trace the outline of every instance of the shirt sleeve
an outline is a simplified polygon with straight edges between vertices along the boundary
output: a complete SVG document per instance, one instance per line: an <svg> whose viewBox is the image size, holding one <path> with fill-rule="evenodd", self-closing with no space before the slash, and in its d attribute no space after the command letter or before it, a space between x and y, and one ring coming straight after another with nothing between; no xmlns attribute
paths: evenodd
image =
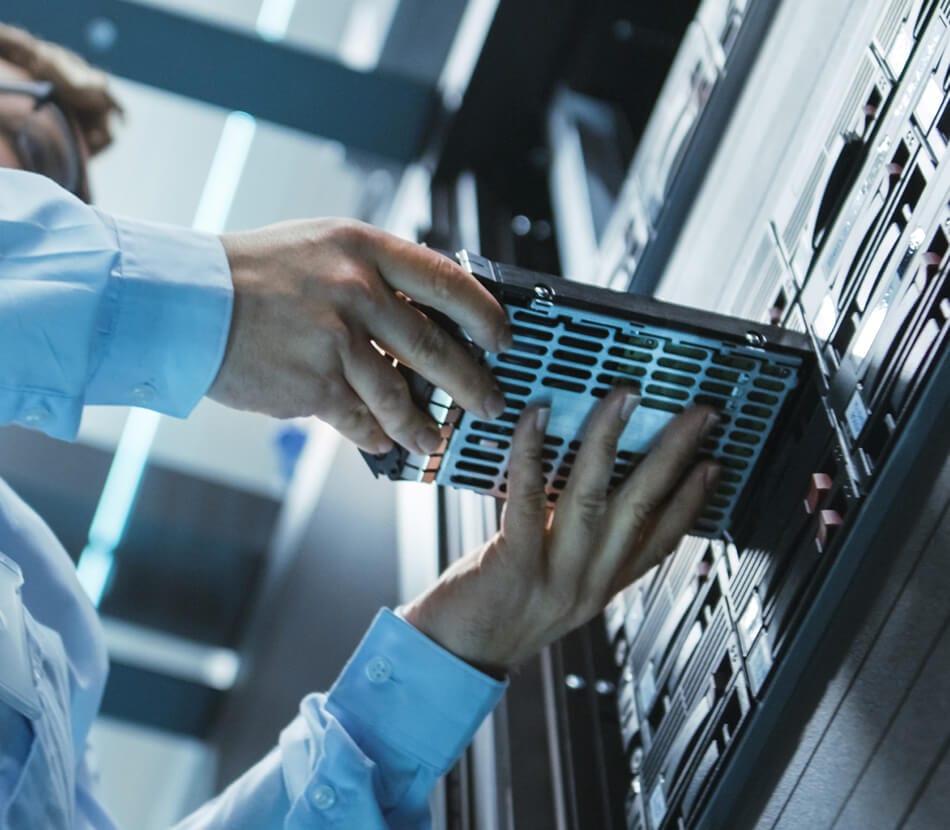
<svg viewBox="0 0 950 830"><path fill-rule="evenodd" d="M430 826L428 798L434 783L454 765L482 722L499 701L507 686L456 658L392 612L382 610L328 694L312 694L302 701L299 715L281 734L278 748L216 798L178 826L177 830L278 830L312 830L316 828L340 828L420 830Z"/></svg>
<svg viewBox="0 0 950 830"><path fill-rule="evenodd" d="M187 415L209 388L224 356L233 302L230 272L221 242L213 235L113 217L86 205L44 177L20 171L0 170L0 354L0 424L17 423L62 438L75 437L84 404L138 405L179 417Z"/></svg>

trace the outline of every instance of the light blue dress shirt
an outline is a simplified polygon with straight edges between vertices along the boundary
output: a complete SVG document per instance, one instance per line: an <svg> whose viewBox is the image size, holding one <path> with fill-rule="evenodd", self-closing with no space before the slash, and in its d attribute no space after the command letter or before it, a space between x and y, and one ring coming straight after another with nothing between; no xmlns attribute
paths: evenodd
<svg viewBox="0 0 950 830"><path fill-rule="evenodd" d="M220 366L229 328L232 296L229 270L220 242L212 236L111 217L83 204L40 176L0 169L0 423L18 423L63 438L75 437L84 404L140 404L183 418L205 394ZM299 716L281 733L276 748L226 790L180 824L181 830L265 830L418 828L429 827L428 794L435 781L452 766L506 687L454 657L390 611L382 610L329 693L308 695L301 703ZM0 690L0 830L100 830L114 826L97 800L86 752L86 738L101 701L109 664L96 614L79 585L71 560L44 522L0 481L0 552L17 565L24 579L18 602L26 626L22 646L41 714L37 717ZM0 639L14 635L0 617ZM0 681L16 667L0 665Z"/></svg>

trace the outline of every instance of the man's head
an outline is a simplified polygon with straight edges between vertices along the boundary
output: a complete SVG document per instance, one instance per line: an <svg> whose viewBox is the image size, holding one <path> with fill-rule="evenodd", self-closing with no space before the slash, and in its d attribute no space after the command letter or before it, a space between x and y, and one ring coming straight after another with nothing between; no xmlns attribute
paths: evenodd
<svg viewBox="0 0 950 830"><path fill-rule="evenodd" d="M72 190L88 202L90 198L86 166L88 159L105 149L112 142L110 119L122 110L109 91L107 76L89 65L77 55L59 46L39 40L19 29L0 24L0 166L33 170L56 179L73 178ZM75 170L75 177L63 175L67 170Z"/></svg>

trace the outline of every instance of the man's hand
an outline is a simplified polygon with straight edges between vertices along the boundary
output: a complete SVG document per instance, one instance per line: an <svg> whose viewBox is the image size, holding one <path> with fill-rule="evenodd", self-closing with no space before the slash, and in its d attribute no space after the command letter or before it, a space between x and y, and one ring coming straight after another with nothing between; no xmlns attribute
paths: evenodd
<svg viewBox="0 0 950 830"><path fill-rule="evenodd" d="M694 407L673 420L627 481L607 496L620 434L638 400L629 390L615 390L597 408L555 513L548 515L541 466L542 441L549 411L535 406L525 410L514 433L508 485L509 493L499 532L482 548L452 565L432 589L404 609L407 621L457 656L488 672L503 672L600 612L609 598L663 559L691 527L717 483L718 467L709 459L696 463L696 451L718 418L712 410Z"/></svg>
<svg viewBox="0 0 950 830"><path fill-rule="evenodd" d="M361 223L345 220L316 220L277 225L254 231L221 237L232 271L235 292L233 317L226 355L209 396L228 406L283 417L317 415L364 449L381 453L393 447L390 438L417 452L432 452L441 441L435 421L414 406L405 380L374 343L449 393L464 409L491 418L504 411L504 399L489 371L476 363L447 332L407 302L407 297L443 312L463 327L480 347L495 352L510 347L511 333L503 309L478 281L446 257Z"/></svg>

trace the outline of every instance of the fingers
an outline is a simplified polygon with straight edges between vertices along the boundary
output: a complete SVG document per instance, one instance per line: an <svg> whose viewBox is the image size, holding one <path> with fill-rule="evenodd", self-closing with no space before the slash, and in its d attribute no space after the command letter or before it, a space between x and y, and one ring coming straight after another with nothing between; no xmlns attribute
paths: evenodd
<svg viewBox="0 0 950 830"><path fill-rule="evenodd" d="M607 504L607 491L614 468L619 438L639 400L639 396L630 389L614 389L594 411L566 486L559 500L553 526L562 566L572 575L580 574L588 564L592 536L599 535Z"/></svg>
<svg viewBox="0 0 950 830"><path fill-rule="evenodd" d="M682 413L672 420L661 433L657 442L620 489L618 499L624 506L623 512L631 526L641 526L667 498L693 462L700 445L708 433L719 422L715 411L704 407L694 407Z"/></svg>
<svg viewBox="0 0 950 830"><path fill-rule="evenodd" d="M323 390L319 397L320 402L315 414L345 437L363 449L373 453L386 452L392 448L392 443L385 433L377 420L354 390L346 382L336 382Z"/></svg>
<svg viewBox="0 0 950 830"><path fill-rule="evenodd" d="M514 555L527 556L536 551L543 538L546 521L546 502L542 464L543 439L551 409L545 405L533 405L525 409L514 431L508 476L508 496L503 517L503 532Z"/></svg>
<svg viewBox="0 0 950 830"><path fill-rule="evenodd" d="M592 576L598 584L608 585L625 560L643 550L648 543L655 549L673 537L672 545L689 529L697 499L702 503L706 493L692 476L682 483L687 472L693 466L697 450L705 437L719 420L714 411L697 406L677 416L662 432L658 441L626 481L612 496L604 546ZM661 558L668 550L656 555Z"/></svg>
<svg viewBox="0 0 950 830"><path fill-rule="evenodd" d="M664 505L652 519L635 545L629 539L615 538L621 531L611 527L605 547L623 548L626 542L626 556L616 573L604 575L610 582L609 595L621 590L659 563L676 548L684 536L692 528L702 512L708 497L716 488L719 476L719 466L708 460L695 465Z"/></svg>
<svg viewBox="0 0 950 830"><path fill-rule="evenodd" d="M359 396L384 432L395 441L416 453L429 454L436 451L442 442L439 429L431 417L421 412L413 403L407 383L387 358L381 355L367 342L355 344L343 357L343 366L346 377L355 394Z"/></svg>
<svg viewBox="0 0 950 830"><path fill-rule="evenodd" d="M379 270L390 286L405 293L415 301L432 307L446 314L463 327L477 344L488 351L499 352L509 348L511 343L511 331L504 311L488 290L454 261L437 252L387 234L381 234L374 238L374 252Z"/></svg>
<svg viewBox="0 0 950 830"><path fill-rule="evenodd" d="M466 349L441 327L402 299L393 296L384 303L382 313L372 323L373 336L393 354L428 380L448 393L462 408L487 418L497 417L505 408L504 397L493 376L485 367L478 365Z"/></svg>

